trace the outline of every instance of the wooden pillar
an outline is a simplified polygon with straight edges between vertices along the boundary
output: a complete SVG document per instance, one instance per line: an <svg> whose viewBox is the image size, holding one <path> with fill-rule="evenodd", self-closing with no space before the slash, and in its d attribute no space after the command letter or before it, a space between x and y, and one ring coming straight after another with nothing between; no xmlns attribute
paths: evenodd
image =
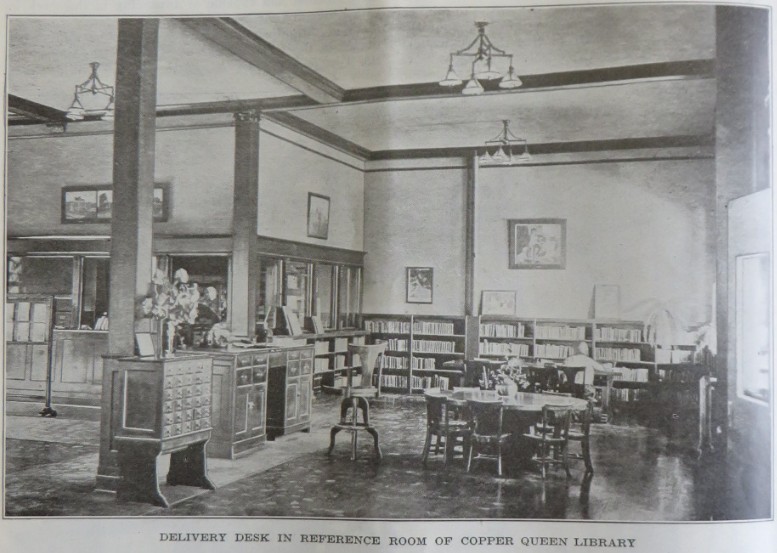
<svg viewBox="0 0 777 553"><path fill-rule="evenodd" d="M477 306L475 295L475 261L476 257L475 248L476 202L476 187L478 175L478 161L477 152L473 152L467 160L467 174L465 198L465 318L466 322L465 359L469 361L478 356L479 348Z"/></svg>
<svg viewBox="0 0 777 553"><path fill-rule="evenodd" d="M113 202L111 226L110 317L108 357L104 361L101 406L101 435L97 485L99 489L115 490L118 477L116 452L112 445L118 389L116 372L112 358L131 356L134 352L135 319L136 299L146 294L150 282L152 261L153 217L152 213L154 181L158 19L119 19L118 31L113 166Z"/></svg>
<svg viewBox="0 0 777 553"><path fill-rule="evenodd" d="M478 164L477 153L475 152L467 159L467 167L465 229L465 315L476 315L475 287L474 284L475 276L475 227L476 221L475 204L476 186L478 174Z"/></svg>
<svg viewBox="0 0 777 553"><path fill-rule="evenodd" d="M259 179L259 114L253 111L235 114L235 155L233 223L232 266L232 291L230 303L231 331L236 335L253 337L255 331L256 291L259 275L259 261L257 251L258 191Z"/></svg>

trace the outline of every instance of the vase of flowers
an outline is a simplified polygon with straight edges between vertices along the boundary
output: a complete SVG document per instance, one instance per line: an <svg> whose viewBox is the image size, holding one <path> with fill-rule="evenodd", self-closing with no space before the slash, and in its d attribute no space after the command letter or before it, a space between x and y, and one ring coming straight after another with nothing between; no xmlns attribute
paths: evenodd
<svg viewBox="0 0 777 553"><path fill-rule="evenodd" d="M181 268L175 272L172 283L163 270L158 269L153 276L151 286L153 292L142 301L142 308L144 315L153 317L157 321L156 328L157 335L155 355L159 358L172 355L175 349L176 337L182 325L186 324L193 325L197 318L200 295L199 286L195 283L190 283L188 272Z"/></svg>
<svg viewBox="0 0 777 553"><path fill-rule="evenodd" d="M508 396L520 391L525 391L530 389L531 385L527 377L524 373L518 358L510 358L497 368L493 368L489 370L484 369L484 374L480 381L481 389L494 390L500 395Z"/></svg>

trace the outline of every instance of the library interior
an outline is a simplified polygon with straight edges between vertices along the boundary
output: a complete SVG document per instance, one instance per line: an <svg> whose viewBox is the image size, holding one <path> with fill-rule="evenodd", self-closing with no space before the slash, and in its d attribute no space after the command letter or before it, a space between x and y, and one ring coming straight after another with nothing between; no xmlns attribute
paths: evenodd
<svg viewBox="0 0 777 553"><path fill-rule="evenodd" d="M517 519L655 521L755 520L772 518L771 178L768 9L706 4L342 10L183 17L9 17L8 23L4 394L4 514L8 517L230 516L368 519Z"/></svg>

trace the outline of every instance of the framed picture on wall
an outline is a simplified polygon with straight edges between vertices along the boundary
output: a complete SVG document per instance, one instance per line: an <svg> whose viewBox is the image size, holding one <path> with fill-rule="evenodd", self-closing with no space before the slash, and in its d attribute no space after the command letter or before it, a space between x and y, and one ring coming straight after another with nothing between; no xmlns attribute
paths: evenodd
<svg viewBox="0 0 777 553"><path fill-rule="evenodd" d="M566 219L557 219L545 218L541 219L508 219L508 256L510 269L564 269L566 254Z"/></svg>
<svg viewBox="0 0 777 553"><path fill-rule="evenodd" d="M426 303L431 304L433 301L433 268L429 267L406 267L406 303Z"/></svg>
<svg viewBox="0 0 777 553"><path fill-rule="evenodd" d="M516 309L516 291L488 291L484 290L482 293L481 304L481 315L515 315Z"/></svg>
<svg viewBox="0 0 777 553"><path fill-rule="evenodd" d="M310 192L308 196L307 229L307 236L316 238L327 239L328 235L330 201L329 197Z"/></svg>
<svg viewBox="0 0 777 553"><path fill-rule="evenodd" d="M66 186L61 189L61 222L65 224L110 223L112 215L113 193L111 184L102 185L88 185ZM154 221L161 222L168 220L169 198L169 186L166 182L154 185L152 210Z"/></svg>

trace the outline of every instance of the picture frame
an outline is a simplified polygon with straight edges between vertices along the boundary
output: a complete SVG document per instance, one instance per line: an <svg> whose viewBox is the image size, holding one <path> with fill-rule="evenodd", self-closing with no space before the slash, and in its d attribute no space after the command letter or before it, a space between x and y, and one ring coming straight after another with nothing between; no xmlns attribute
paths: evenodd
<svg viewBox="0 0 777 553"><path fill-rule="evenodd" d="M64 186L61 190L61 224L81 224L110 223L112 214L113 194L112 184L102 184L100 185L72 185ZM154 185L153 214L154 222L164 222L168 220L169 210L169 183L158 183Z"/></svg>
<svg viewBox="0 0 777 553"><path fill-rule="evenodd" d="M564 269L566 262L566 219L548 218L539 218L535 219L508 219L508 269Z"/></svg>
<svg viewBox="0 0 777 553"><path fill-rule="evenodd" d="M481 315L508 315L513 316L516 312L517 292L513 290L483 290L481 297Z"/></svg>
<svg viewBox="0 0 777 553"><path fill-rule="evenodd" d="M433 303L433 267L406 267L406 303L430 304Z"/></svg>
<svg viewBox="0 0 777 553"><path fill-rule="evenodd" d="M328 237L329 217L330 211L330 197L315 193L309 191L308 195L307 218L307 236L326 240Z"/></svg>

